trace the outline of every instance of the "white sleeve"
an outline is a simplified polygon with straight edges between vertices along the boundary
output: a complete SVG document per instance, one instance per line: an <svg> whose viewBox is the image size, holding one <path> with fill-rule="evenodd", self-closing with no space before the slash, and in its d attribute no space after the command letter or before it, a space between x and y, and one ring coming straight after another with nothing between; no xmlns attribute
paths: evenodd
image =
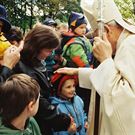
<svg viewBox="0 0 135 135"><path fill-rule="evenodd" d="M110 79L115 78L116 75L118 71L116 70L113 59L111 58L109 58L107 59L100 64L96 69L94 69L90 76L90 80L94 88L99 94L100 96L103 92L104 89L105 91L104 87L106 84L104 83L107 83Z"/></svg>
<svg viewBox="0 0 135 135"><path fill-rule="evenodd" d="M127 92L124 94L134 95L135 97L135 73L134 75L135 71L135 43L133 42L135 37L134 35L134 37L130 37L123 42L117 51L115 56L114 60L111 58L109 58L104 61L95 69L93 71L90 75L90 81L92 84L94 88L100 95L103 94L108 94L112 96L122 94L123 92Z"/></svg>
<svg viewBox="0 0 135 135"><path fill-rule="evenodd" d="M92 86L90 80L90 75L93 70L92 68L79 68L79 76L78 74L79 78L79 86L83 88L91 89Z"/></svg>

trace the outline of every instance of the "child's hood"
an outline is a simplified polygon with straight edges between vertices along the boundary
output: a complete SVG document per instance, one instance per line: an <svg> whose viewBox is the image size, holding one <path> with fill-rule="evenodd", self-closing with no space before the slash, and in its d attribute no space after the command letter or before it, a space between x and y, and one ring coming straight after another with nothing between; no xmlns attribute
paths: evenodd
<svg viewBox="0 0 135 135"><path fill-rule="evenodd" d="M0 117L0 135L15 135L13 134L18 135L20 134L21 135L20 131L19 130L15 130L5 127L2 123L2 119Z"/></svg>
<svg viewBox="0 0 135 135"><path fill-rule="evenodd" d="M63 34L62 35L62 39L61 43L62 49L64 45L71 39L75 37L78 37L78 35L76 35L72 32L68 31L70 32L67 32Z"/></svg>
<svg viewBox="0 0 135 135"><path fill-rule="evenodd" d="M51 103L54 104L69 104L72 103L67 100L63 100L59 98L55 97L50 97Z"/></svg>
<svg viewBox="0 0 135 135"><path fill-rule="evenodd" d="M2 118L0 116L0 135L31 135L32 133L31 129L28 127L24 130L23 131L15 129L12 129L5 126L2 122ZM31 120L33 120L32 118Z"/></svg>

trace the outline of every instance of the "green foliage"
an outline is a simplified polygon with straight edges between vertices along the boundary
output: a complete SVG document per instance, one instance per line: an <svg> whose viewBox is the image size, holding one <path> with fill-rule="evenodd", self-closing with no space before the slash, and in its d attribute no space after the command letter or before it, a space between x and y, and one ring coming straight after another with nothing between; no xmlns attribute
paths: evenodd
<svg viewBox="0 0 135 135"><path fill-rule="evenodd" d="M128 20L133 22L134 20L135 22L135 18L134 9L135 7L133 5L134 0L115 0L116 3L123 17L123 18L128 19Z"/></svg>
<svg viewBox="0 0 135 135"><path fill-rule="evenodd" d="M12 25L18 26L22 28L24 32L28 29L32 28L32 27L36 22L38 19L41 23L47 16L49 16L56 20L56 19L61 21L62 22L67 22L68 17L71 12L71 11L82 12L81 8L80 7L80 0L0 0L0 4L4 5L7 8L9 19ZM135 16L133 11L133 3L135 0L115 0L115 1L118 6L118 7L124 18L129 19L135 20Z"/></svg>
<svg viewBox="0 0 135 135"><path fill-rule="evenodd" d="M41 22L48 16L52 17L54 19L58 19L63 22L67 21L67 18L69 14L73 11L81 12L81 9L79 5L80 0L1 0L0 3L1 4L5 6L7 8L9 19L12 25L18 26L22 28L25 33L26 28L27 29L32 28L33 24L35 24L37 20L41 21Z"/></svg>

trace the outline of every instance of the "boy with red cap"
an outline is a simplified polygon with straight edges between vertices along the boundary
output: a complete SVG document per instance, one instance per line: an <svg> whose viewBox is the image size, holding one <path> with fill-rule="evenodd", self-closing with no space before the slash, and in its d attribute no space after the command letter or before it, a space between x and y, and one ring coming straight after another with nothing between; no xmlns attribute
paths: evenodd
<svg viewBox="0 0 135 135"><path fill-rule="evenodd" d="M84 104L82 100L79 96L76 95L75 90L75 86L76 86L78 81L76 76L65 75L59 74L54 74L51 79L51 81L54 87L55 92L55 96L50 98L52 103L52 104L57 105L58 111L58 113L61 112L65 113L69 115L73 118L76 125L74 128L74 134L75 134L78 135L86 135L87 124L87 117L83 110ZM69 135L73 134L67 131L63 131L59 132L54 132L54 135L58 134L61 135Z"/></svg>

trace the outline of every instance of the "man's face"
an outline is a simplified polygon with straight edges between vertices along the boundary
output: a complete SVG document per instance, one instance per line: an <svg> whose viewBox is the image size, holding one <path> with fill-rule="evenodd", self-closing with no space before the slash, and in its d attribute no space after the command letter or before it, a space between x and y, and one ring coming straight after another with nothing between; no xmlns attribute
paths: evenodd
<svg viewBox="0 0 135 135"><path fill-rule="evenodd" d="M118 27L119 26L105 24L104 31L105 32L106 32L107 37L109 41L111 44L113 52L114 55L116 51L116 49L117 41L121 32ZM94 31L93 35L94 37L98 36L98 29Z"/></svg>

